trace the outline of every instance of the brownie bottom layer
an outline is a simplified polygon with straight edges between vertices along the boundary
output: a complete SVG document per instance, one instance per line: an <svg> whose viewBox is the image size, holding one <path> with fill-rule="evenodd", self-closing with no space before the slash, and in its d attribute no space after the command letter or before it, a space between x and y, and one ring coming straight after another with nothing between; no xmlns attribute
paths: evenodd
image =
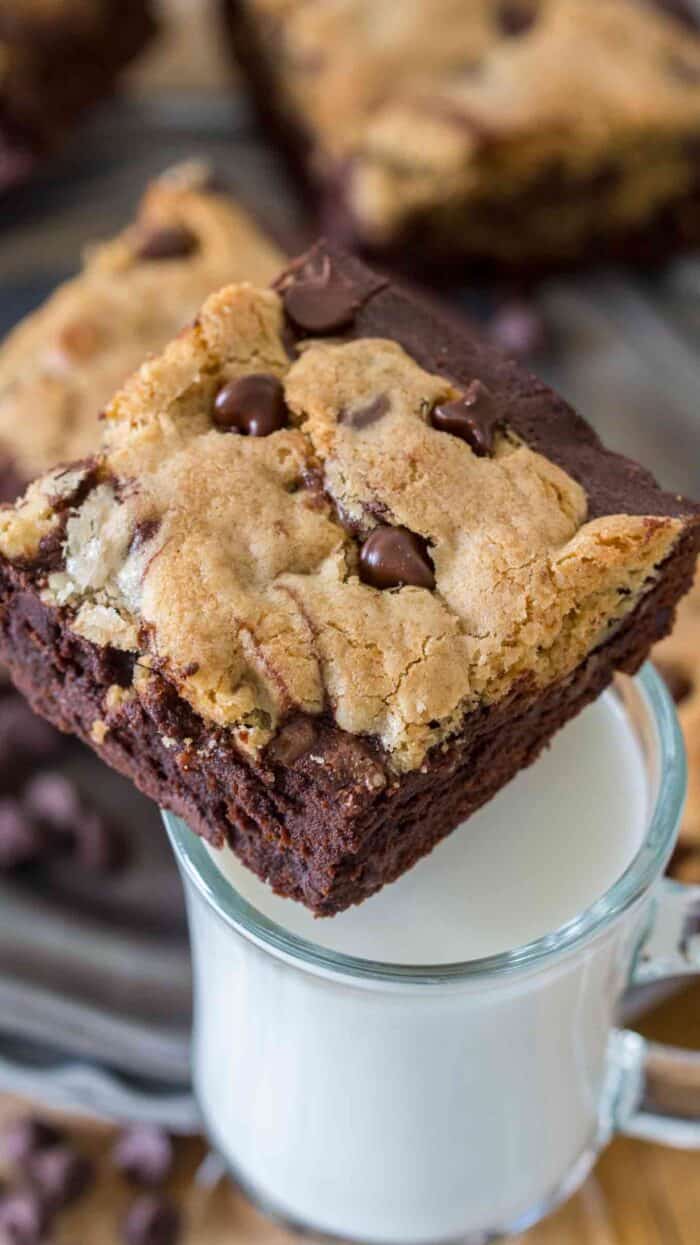
<svg viewBox="0 0 700 1245"><path fill-rule="evenodd" d="M226 734L201 720L165 679L154 679L149 693L129 694L134 664L127 654L93 645L70 632L60 611L47 609L23 571L5 567L0 578L0 655L34 708L62 730L77 734L113 767L130 777L145 794L184 818L193 829L217 847L227 841L241 860L279 893L303 902L318 915L330 915L360 902L403 873L536 757L555 732L607 686L615 670L636 671L653 643L669 631L677 598L691 585L698 533L690 531L667 561L663 575L632 616L569 677L538 693L523 685L505 701L468 716L463 734L447 748L435 750L421 769L398 777L390 774L380 751L367 741L343 734L330 721L301 719L286 756L255 765L242 757ZM115 684L127 690L124 697L106 696Z"/></svg>

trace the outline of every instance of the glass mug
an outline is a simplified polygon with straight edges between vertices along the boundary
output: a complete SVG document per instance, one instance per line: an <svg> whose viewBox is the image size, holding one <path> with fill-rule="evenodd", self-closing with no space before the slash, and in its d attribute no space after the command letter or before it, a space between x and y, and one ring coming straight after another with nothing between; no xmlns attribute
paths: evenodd
<svg viewBox="0 0 700 1245"><path fill-rule="evenodd" d="M699 970L700 890L662 878L677 832L685 791L685 753L672 703L658 675L648 665L635 680L620 676L616 689L641 744L651 812L643 845L624 875L593 906L555 932L512 952L460 964L408 967L355 959L308 943L270 921L241 898L218 870L200 841L173 815L164 816L185 885L195 976L193 1083L208 1135L240 1185L261 1208L295 1228L342 1240L409 1244L458 1241L472 1245L528 1228L576 1189L613 1133L619 1131L673 1144L700 1146L700 1056L660 1047L614 1025L626 987Z"/></svg>

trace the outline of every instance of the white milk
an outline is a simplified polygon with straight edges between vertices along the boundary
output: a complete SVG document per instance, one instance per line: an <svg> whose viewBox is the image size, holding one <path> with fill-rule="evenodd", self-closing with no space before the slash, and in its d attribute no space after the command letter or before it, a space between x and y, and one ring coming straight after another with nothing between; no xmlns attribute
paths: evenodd
<svg viewBox="0 0 700 1245"><path fill-rule="evenodd" d="M340 1236L376 1242L443 1242L518 1225L582 1173L601 1137L607 1042L642 916L638 907L583 945L517 970L447 982L395 983L343 976L276 957L227 926L190 883L188 893L197 990L194 1061L198 1097L210 1131L224 1156L255 1195L292 1220ZM511 949L556 929L607 891L636 854L646 828L648 789L641 752L617 700L609 693L560 733L547 754L406 876L358 908L332 919L317 920L293 902L277 899L227 852L211 854L242 896L273 920L309 941L359 957L421 966L465 960Z"/></svg>

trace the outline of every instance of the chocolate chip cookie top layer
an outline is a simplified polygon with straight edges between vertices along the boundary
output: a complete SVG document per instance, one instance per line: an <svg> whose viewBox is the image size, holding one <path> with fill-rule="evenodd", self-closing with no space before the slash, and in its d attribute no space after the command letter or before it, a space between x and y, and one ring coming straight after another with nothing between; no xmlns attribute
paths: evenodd
<svg viewBox="0 0 700 1245"><path fill-rule="evenodd" d="M98 414L117 389L148 355L160 350L197 312L204 298L226 281L247 279L265 286L284 263L280 252L227 196L208 190L208 169L194 162L172 170L151 185L142 201L136 221L117 238L90 250L80 276L62 286L41 309L15 328L0 349L0 458L12 465L16 481L25 481L56 464L89 454L99 444Z"/></svg>
<svg viewBox="0 0 700 1245"><path fill-rule="evenodd" d="M508 250L508 223L488 217L487 205L519 198L527 189L538 195L545 244L548 229L557 236L565 229L558 200L562 186L579 186L581 203L605 193L605 228L630 227L647 218L657 205L695 184L698 131L700 127L700 40L697 34L653 0L424 0L420 3L394 3L390 0L246 0L245 9L253 19L283 96L282 105L298 120L314 148L312 167L326 176L332 166L341 176L344 198L364 240L381 246L397 234L403 221L445 203L444 228L453 231L448 205L483 204L484 217L469 217L475 252L500 231L503 249ZM640 158L640 150L651 141L654 158ZM568 215L576 217L582 204L568 201ZM517 254L519 239L512 235L510 247Z"/></svg>
<svg viewBox="0 0 700 1245"><path fill-rule="evenodd" d="M285 273L274 291L232 285L207 300L196 323L137 373L107 408L102 452L94 462L43 477L0 520L0 552L40 567L44 551L62 540L63 556L46 567L44 599L64 607L71 628L90 641L137 654L134 694L148 696L149 680L165 676L204 719L233 734L240 747L258 754L282 724L303 715L331 714L343 731L378 739L396 770L419 767L428 749L457 731L467 713L505 697L525 680L535 689L563 678L627 616L654 583L660 565L697 515L691 506L660 492L644 470L603 450L593 432L544 386L452 324L442 322L354 260L320 247ZM462 402L478 380L489 396L482 406L489 430L474 449L468 438L435 424L434 412ZM355 309L341 334L333 335L323 311L341 302ZM299 287L318 334L309 337L298 327ZM317 286L320 312L308 300ZM476 421L480 402L466 407Z"/></svg>

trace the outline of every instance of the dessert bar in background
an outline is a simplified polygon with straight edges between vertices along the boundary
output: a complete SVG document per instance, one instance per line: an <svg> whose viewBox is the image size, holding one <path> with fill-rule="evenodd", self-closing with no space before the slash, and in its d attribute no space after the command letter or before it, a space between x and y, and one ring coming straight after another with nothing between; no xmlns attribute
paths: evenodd
<svg viewBox="0 0 700 1245"><path fill-rule="evenodd" d="M653 656L655 664L665 679L675 701L685 740L688 759L688 795L680 832L678 848L671 865L671 872L683 880L700 882L700 572L690 593L680 604L673 632L655 648Z"/></svg>
<svg viewBox="0 0 700 1245"><path fill-rule="evenodd" d="M100 431L98 415L119 386L152 353L160 350L196 313L206 296L226 281L245 280L266 285L282 267L283 255L233 200L216 188L208 168L194 161L172 169L151 184L143 198L135 221L116 238L89 250L82 272L57 290L44 305L15 328L0 347L0 501L13 500L31 478L53 466L89 454L98 445Z"/></svg>
<svg viewBox="0 0 700 1245"><path fill-rule="evenodd" d="M459 260L504 270L534 272L597 255L652 260L700 240L700 37L682 0L424 0L421 4L371 0L222 0L234 52L269 126L320 197L322 229L335 238L413 270L436 264L453 271Z"/></svg>
<svg viewBox="0 0 700 1245"><path fill-rule="evenodd" d="M81 113L111 93L121 70L147 45L155 30L152 0L2 0L0 7L0 192L29 177L39 161L58 146Z"/></svg>
<svg viewBox="0 0 700 1245"><path fill-rule="evenodd" d="M101 453L41 477L0 520L0 646L17 684L40 713L89 742L101 756L217 846L227 840L243 861L280 891L327 915L360 901L402 873L537 755L552 733L606 687L616 669L633 671L671 625L676 601L691 583L700 532L698 508L658 489L645 469L605 450L592 430L552 391L461 327L341 252L320 245L280 277L273 291L232 285L208 299L194 325L139 371L106 409Z"/></svg>

